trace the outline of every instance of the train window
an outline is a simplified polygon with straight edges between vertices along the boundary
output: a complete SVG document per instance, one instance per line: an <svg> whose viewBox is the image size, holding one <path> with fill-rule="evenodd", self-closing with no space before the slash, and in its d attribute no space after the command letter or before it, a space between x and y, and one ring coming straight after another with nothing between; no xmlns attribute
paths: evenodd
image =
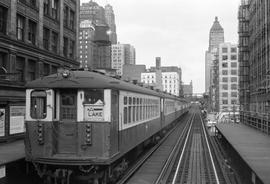
<svg viewBox="0 0 270 184"><path fill-rule="evenodd" d="M85 95L84 96L84 102L85 104L89 104L104 103L104 91L102 90L90 89L86 89L88 90L84 90Z"/></svg>
<svg viewBox="0 0 270 184"><path fill-rule="evenodd" d="M127 107L124 107L124 124L128 124L127 123L128 118Z"/></svg>
<svg viewBox="0 0 270 184"><path fill-rule="evenodd" d="M130 105L128 108L128 123L131 123L131 119L132 111L132 107Z"/></svg>
<svg viewBox="0 0 270 184"><path fill-rule="evenodd" d="M124 105L127 105L127 97L125 95L124 100Z"/></svg>
<svg viewBox="0 0 270 184"><path fill-rule="evenodd" d="M133 110L132 117L132 119L133 117L132 122L135 122L137 120L135 119L136 113L136 108L137 107L133 106Z"/></svg>
<svg viewBox="0 0 270 184"><path fill-rule="evenodd" d="M42 119L46 118L47 112L47 108L46 110L47 105L47 101L46 92L44 91L33 91L31 94L31 101L30 112L30 116L35 119Z"/></svg>

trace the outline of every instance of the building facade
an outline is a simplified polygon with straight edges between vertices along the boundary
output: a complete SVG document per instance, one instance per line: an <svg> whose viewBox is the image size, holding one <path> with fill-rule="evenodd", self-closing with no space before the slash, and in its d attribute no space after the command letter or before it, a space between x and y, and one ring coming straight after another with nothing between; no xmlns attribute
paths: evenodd
<svg viewBox="0 0 270 184"><path fill-rule="evenodd" d="M210 72L211 74L210 68L212 67L213 63L213 57L214 59L213 53L213 49L217 49L219 45L219 44L224 42L224 31L219 22L217 17L215 17L215 20L210 30L209 35L209 44L208 49L205 54L205 90L209 95L209 91L212 84L210 82Z"/></svg>
<svg viewBox="0 0 270 184"><path fill-rule="evenodd" d="M146 66L144 65L138 65L128 64L124 64L123 67L123 71L122 80L131 81L135 81L140 82L141 80L141 73L146 72Z"/></svg>
<svg viewBox="0 0 270 184"><path fill-rule="evenodd" d="M107 4L105 7L105 16L106 22L108 25L110 29L109 33L109 37L111 42L111 44L117 44L117 35L116 30L115 17L114 13L113 8L111 5Z"/></svg>
<svg viewBox="0 0 270 184"><path fill-rule="evenodd" d="M132 45L128 44L123 44L117 43L119 44L112 45L111 50L112 56L111 54L112 68L117 70L117 74L121 76L122 76L123 72L123 65L128 64L126 65L130 64L134 65L136 64L135 57L135 49Z"/></svg>
<svg viewBox="0 0 270 184"><path fill-rule="evenodd" d="M184 97L192 97L193 93L193 86L192 81L188 84L183 84L183 93Z"/></svg>
<svg viewBox="0 0 270 184"><path fill-rule="evenodd" d="M103 7L99 6L96 2L91 1L88 3L83 3L80 7L80 26L79 45L78 49L80 65L82 67L87 67L93 69L111 69L111 44L109 34L108 32L110 29L106 22L105 11Z"/></svg>
<svg viewBox="0 0 270 184"><path fill-rule="evenodd" d="M180 82L180 77L178 73L176 72L163 72L162 70L162 81L163 91L164 91L171 94L178 96L179 96L180 89L180 85L178 84L180 84L179 80Z"/></svg>
<svg viewBox="0 0 270 184"><path fill-rule="evenodd" d="M222 112L239 112L239 105L238 84L239 84L238 73L239 66L238 59L238 52L237 45L232 44L228 43L223 43L219 45L218 53L219 67L218 65L219 74L219 78L218 82L219 90L218 89L219 95L218 103L219 105L217 111Z"/></svg>
<svg viewBox="0 0 270 184"><path fill-rule="evenodd" d="M24 132L25 91L24 86L25 82L54 73L60 68L78 67L79 63L76 61L77 57L77 53L76 49L78 44L77 38L78 32L78 22L79 2L71 0L56 0L52 1L42 0L4 0L0 2L0 93L0 112L1 116L0 125L0 140L10 136L14 136L19 135Z"/></svg>
<svg viewBox="0 0 270 184"><path fill-rule="evenodd" d="M270 120L269 116L270 104L270 64L269 60L270 54L269 32L270 28L270 14L269 16L270 6L269 1L248 0L242 0L239 9L238 20L239 18L239 43L240 87L240 121L248 125L256 128L270 135Z"/></svg>

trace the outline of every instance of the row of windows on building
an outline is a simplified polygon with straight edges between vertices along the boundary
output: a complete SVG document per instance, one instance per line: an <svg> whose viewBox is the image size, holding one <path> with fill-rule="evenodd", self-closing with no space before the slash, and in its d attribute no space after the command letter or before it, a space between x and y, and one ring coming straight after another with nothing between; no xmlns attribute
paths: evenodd
<svg viewBox="0 0 270 184"><path fill-rule="evenodd" d="M231 94L230 92L231 97L237 97L238 95L238 93L236 92L231 92ZM228 97L228 94L230 93L225 92L222 92L222 97Z"/></svg>
<svg viewBox="0 0 270 184"><path fill-rule="evenodd" d="M233 82L237 82L237 77L233 77L229 78L232 79L229 81ZM228 78L226 77L222 77L222 82L228 82Z"/></svg>
<svg viewBox="0 0 270 184"><path fill-rule="evenodd" d="M230 58L230 60L237 60L237 55L231 55ZM222 55L222 60L228 60L228 55Z"/></svg>
<svg viewBox="0 0 270 184"><path fill-rule="evenodd" d="M231 70L230 71L231 75L237 75L238 71L237 73L237 70L233 70L235 69ZM222 70L222 75L228 75L228 70Z"/></svg>
<svg viewBox="0 0 270 184"><path fill-rule="evenodd" d="M236 68L237 66L237 62L231 62L231 65L229 65L233 68ZM224 63L222 63L222 67L224 68L228 68L229 64L226 62Z"/></svg>
<svg viewBox="0 0 270 184"><path fill-rule="evenodd" d="M236 47L232 47L230 51L232 52L230 53L236 53L237 52L237 48ZM228 48L227 47L223 47L222 49L222 53L228 53Z"/></svg>
<svg viewBox="0 0 270 184"><path fill-rule="evenodd" d="M38 25L36 21L27 18L19 14L17 14L16 23L16 34L17 40L29 43L36 45L37 39ZM59 33L50 29L46 27L43 27L43 48L46 50L51 51L54 53L58 54L59 52ZM63 48L63 54L65 57L74 58L75 54L75 41L67 38L68 37L64 37L63 40L64 41ZM1 6L0 7L0 31L5 34L6 34L6 19L3 21L4 18L7 18L7 10Z"/></svg>
<svg viewBox="0 0 270 184"><path fill-rule="evenodd" d="M176 79L178 77L174 76L169 75L171 76L169 76L165 75L164 77L162 74L162 78L167 79L168 78L172 79ZM142 77L143 79L148 78L155 78L155 75L142 75Z"/></svg>
<svg viewBox="0 0 270 184"><path fill-rule="evenodd" d="M229 101L229 100L225 99L223 99L222 102L222 104L226 105L229 104ZM234 99L230 100L230 102L232 102L230 104L236 104L237 104L237 100L235 99Z"/></svg>
<svg viewBox="0 0 270 184"><path fill-rule="evenodd" d="M37 75L37 71L39 70L43 72L41 75L46 76L57 72L57 67L56 65L52 65L48 63L43 63L43 69L37 68L37 59L33 58L27 58L23 56L16 56L15 69L14 73L13 80L20 81L30 81L36 79ZM2 52L0 52L0 68L4 68L7 69L9 60L8 59L8 53Z"/></svg>
<svg viewBox="0 0 270 184"><path fill-rule="evenodd" d="M231 90L237 90L238 88L238 84L231 84ZM222 90L228 90L228 85L226 84L222 84Z"/></svg>
<svg viewBox="0 0 270 184"><path fill-rule="evenodd" d="M160 106L159 103L159 99L140 98L136 97L131 97L125 96L123 100L124 100L124 107L123 111L124 117L124 124L129 124L154 118L159 116L160 110L159 111Z"/></svg>
<svg viewBox="0 0 270 184"><path fill-rule="evenodd" d="M43 5L43 14L57 21L59 21L59 17L60 9L59 0L44 0ZM64 5L64 15L63 19L64 23L64 26L72 30L76 29L75 24L75 11L66 5ZM38 10L38 7L37 0L20 0L18 1L22 3L28 5L33 8L37 10Z"/></svg>

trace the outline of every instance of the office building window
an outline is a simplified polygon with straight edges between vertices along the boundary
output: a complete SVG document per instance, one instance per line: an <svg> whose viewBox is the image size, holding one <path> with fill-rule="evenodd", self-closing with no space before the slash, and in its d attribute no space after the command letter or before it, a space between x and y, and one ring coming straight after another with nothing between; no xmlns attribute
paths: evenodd
<svg viewBox="0 0 270 184"><path fill-rule="evenodd" d="M237 70L231 70L231 75L237 75Z"/></svg>
<svg viewBox="0 0 270 184"><path fill-rule="evenodd" d="M74 11L70 10L70 27L73 31L74 28L75 20L75 15Z"/></svg>
<svg viewBox="0 0 270 184"><path fill-rule="evenodd" d="M231 82L237 82L237 77L231 77Z"/></svg>
<svg viewBox="0 0 270 184"><path fill-rule="evenodd" d="M49 42L50 38L49 40L50 36L50 30L44 27L43 30L43 45L44 49L49 50Z"/></svg>
<svg viewBox="0 0 270 184"><path fill-rule="evenodd" d="M70 58L74 58L74 52L75 42L74 41L70 41L70 45L69 50L70 48L69 54Z"/></svg>
<svg viewBox="0 0 270 184"><path fill-rule="evenodd" d="M51 39L52 37L51 44L51 49L54 53L58 53L58 34L56 32L52 32L52 36Z"/></svg>
<svg viewBox="0 0 270 184"><path fill-rule="evenodd" d="M232 68L236 68L237 66L237 62L231 62L231 66Z"/></svg>
<svg viewBox="0 0 270 184"><path fill-rule="evenodd" d="M222 58L222 60L227 60L228 58L228 56L227 55L223 55Z"/></svg>
<svg viewBox="0 0 270 184"><path fill-rule="evenodd" d="M228 100L223 99L222 102L222 104L228 104Z"/></svg>
<svg viewBox="0 0 270 184"><path fill-rule="evenodd" d="M28 61L27 74L27 79L25 80L30 81L35 79L36 69L36 64L35 60L33 60L29 59Z"/></svg>
<svg viewBox="0 0 270 184"><path fill-rule="evenodd" d="M233 90L237 90L237 84L231 84L231 89Z"/></svg>
<svg viewBox="0 0 270 184"><path fill-rule="evenodd" d="M22 40L23 42L24 38L25 22L25 18L23 16L17 15L17 26L16 35L18 40Z"/></svg>
<svg viewBox="0 0 270 184"><path fill-rule="evenodd" d="M32 8L37 8L36 0L30 0L29 3Z"/></svg>
<svg viewBox="0 0 270 184"><path fill-rule="evenodd" d="M222 82L228 82L228 78L227 77L223 77L222 80Z"/></svg>
<svg viewBox="0 0 270 184"><path fill-rule="evenodd" d="M1 6L0 7L0 33L6 34L7 20L7 8L5 8Z"/></svg>
<svg viewBox="0 0 270 184"><path fill-rule="evenodd" d="M228 48L224 47L226 48L222 48L222 53L227 53L228 52Z"/></svg>
<svg viewBox="0 0 270 184"><path fill-rule="evenodd" d="M235 99L231 100L231 104L237 104L237 100L233 100Z"/></svg>
<svg viewBox="0 0 270 184"><path fill-rule="evenodd" d="M56 20L58 19L58 14L59 4L58 0L52 0L52 18Z"/></svg>
<svg viewBox="0 0 270 184"><path fill-rule="evenodd" d="M49 6L49 0L44 0L44 1L43 5L44 3L43 7L44 15L49 15L49 8L50 4Z"/></svg>
<svg viewBox="0 0 270 184"><path fill-rule="evenodd" d="M43 71L43 75L46 76L50 74L50 65L46 63L44 63L43 69L44 67Z"/></svg>
<svg viewBox="0 0 270 184"><path fill-rule="evenodd" d="M16 59L16 63L15 67L16 69L16 73L18 73L19 77L18 79L21 81L25 80L24 79L24 74L25 62L25 58L23 57L17 56Z"/></svg>
<svg viewBox="0 0 270 184"><path fill-rule="evenodd" d="M228 97L228 93L224 92L222 93L222 97Z"/></svg>
<svg viewBox="0 0 270 184"><path fill-rule="evenodd" d="M33 21L29 20L28 25L28 39L30 42L30 44L31 42L34 46L36 42L36 30L37 24Z"/></svg>
<svg viewBox="0 0 270 184"><path fill-rule="evenodd" d="M222 75L228 75L228 71L226 70L222 70Z"/></svg>
<svg viewBox="0 0 270 184"><path fill-rule="evenodd" d="M232 49L231 47L231 52L234 53L238 52L237 51L237 48L233 47Z"/></svg>
<svg viewBox="0 0 270 184"><path fill-rule="evenodd" d="M237 92L231 92L231 97L237 97Z"/></svg>
<svg viewBox="0 0 270 184"><path fill-rule="evenodd" d="M223 84L222 87L223 90L228 90L228 85L227 84Z"/></svg>
<svg viewBox="0 0 270 184"><path fill-rule="evenodd" d="M225 68L229 67L228 66L228 63L222 63L222 67Z"/></svg>
<svg viewBox="0 0 270 184"><path fill-rule="evenodd" d="M63 50L63 54L66 58L68 54L68 38L66 37L64 37L64 41Z"/></svg>
<svg viewBox="0 0 270 184"><path fill-rule="evenodd" d="M231 55L231 60L237 60L237 56L235 55Z"/></svg>
<svg viewBox="0 0 270 184"><path fill-rule="evenodd" d="M68 8L66 5L64 8L64 18L63 16L64 20L64 26L68 27Z"/></svg>

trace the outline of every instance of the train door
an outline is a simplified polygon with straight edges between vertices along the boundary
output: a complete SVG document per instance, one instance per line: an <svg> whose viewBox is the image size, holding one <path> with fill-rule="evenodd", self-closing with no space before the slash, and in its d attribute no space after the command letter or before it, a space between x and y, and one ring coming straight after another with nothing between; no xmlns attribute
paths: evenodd
<svg viewBox="0 0 270 184"><path fill-rule="evenodd" d="M57 149L58 147L57 152L61 154L62 153L69 154L67 153L73 154L76 152L77 128L77 123L76 125L77 117L77 91L75 90L66 89L60 91L60 119L58 129L58 136L57 142L58 140Z"/></svg>
<svg viewBox="0 0 270 184"><path fill-rule="evenodd" d="M112 90L111 93L111 139L112 137L111 142L111 154L116 154L119 150L119 96L118 91L114 90Z"/></svg>

